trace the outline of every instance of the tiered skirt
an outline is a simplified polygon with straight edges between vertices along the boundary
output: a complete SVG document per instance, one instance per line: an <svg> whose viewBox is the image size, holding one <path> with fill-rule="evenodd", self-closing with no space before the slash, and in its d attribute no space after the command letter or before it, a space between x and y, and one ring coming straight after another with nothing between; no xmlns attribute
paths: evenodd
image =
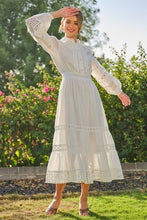
<svg viewBox="0 0 147 220"><path fill-rule="evenodd" d="M113 138L109 130L105 114L99 93L90 76L86 77L69 75L63 75L63 76L59 92L57 109L55 123L55 131L53 139L53 146L46 172L46 183L64 183L73 182L80 183L82 182L91 184L93 181L110 182L117 179L124 179L120 162Z"/></svg>

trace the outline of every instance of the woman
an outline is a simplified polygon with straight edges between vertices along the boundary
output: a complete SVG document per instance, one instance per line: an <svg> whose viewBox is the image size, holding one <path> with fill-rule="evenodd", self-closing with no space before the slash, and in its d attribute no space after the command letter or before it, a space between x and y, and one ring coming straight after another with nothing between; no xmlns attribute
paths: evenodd
<svg viewBox="0 0 147 220"><path fill-rule="evenodd" d="M130 99L121 89L121 84L118 79L117 79L108 73L106 71L93 56L91 50L80 41L77 37L80 32L83 20L82 13L76 8L66 7L57 11L36 15L26 20L26 24L31 35L43 48L46 51L50 54L58 70L62 75L62 80L59 93L55 124L55 131L53 141L53 148L47 168L46 179L46 183L52 183L56 184L56 191L53 200L45 212L49 215L55 214L59 206L62 196L62 192L67 182L76 182L81 183L81 193L79 205L79 215L89 215L89 211L87 203L87 196L90 184L95 180L105 182L109 182L115 179L124 179L120 163L113 139L109 131L104 111L100 97L96 87L91 78L91 75L95 77L99 84L103 86L108 93L118 96L124 106L130 105ZM50 25L52 19L59 18L57 17L62 17L60 29L62 29L65 33L65 37L60 40L53 36L48 35L47 31Z"/></svg>

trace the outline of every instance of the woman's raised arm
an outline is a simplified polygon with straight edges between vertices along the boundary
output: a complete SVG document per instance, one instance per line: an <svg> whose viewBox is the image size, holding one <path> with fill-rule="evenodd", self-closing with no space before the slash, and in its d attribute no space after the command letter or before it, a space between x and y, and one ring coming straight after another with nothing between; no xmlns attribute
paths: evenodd
<svg viewBox="0 0 147 220"><path fill-rule="evenodd" d="M47 32L50 26L51 22L53 18L54 17L50 14L52 13L41 13L43 14L38 14L31 17L27 19L26 20L27 29L29 33L30 33L34 40L42 46L45 51L51 54L55 53L57 51L58 47L58 40L56 37L52 36L50 36Z"/></svg>
<svg viewBox="0 0 147 220"><path fill-rule="evenodd" d="M50 36L47 32L50 26L52 19L60 17L69 17L78 14L79 9L70 7L66 7L61 9L60 10L48 13L44 13L35 15L27 19L26 18L26 23L28 31L36 42L37 42L42 46L44 50L51 54L53 54L57 52L58 46L58 40L56 37L52 36Z"/></svg>

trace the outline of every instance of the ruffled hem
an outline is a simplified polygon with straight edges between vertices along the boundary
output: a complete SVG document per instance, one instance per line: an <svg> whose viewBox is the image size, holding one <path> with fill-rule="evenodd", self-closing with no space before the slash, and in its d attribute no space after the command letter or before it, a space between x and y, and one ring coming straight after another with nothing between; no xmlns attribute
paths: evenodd
<svg viewBox="0 0 147 220"><path fill-rule="evenodd" d="M104 146L104 144L101 146L99 145L91 147L80 147L76 148L72 145L73 146L61 145L54 145L53 150L50 156L46 174L46 183L61 183L74 182L78 183L82 182L87 183L93 183L93 181L110 182L117 179L124 179L121 166L117 152L114 145L109 145Z"/></svg>
<svg viewBox="0 0 147 220"><path fill-rule="evenodd" d="M62 171L50 172L46 174L46 178L45 182L47 183L51 183L55 184L60 183L67 183L71 182L80 183L82 182L86 184L93 184L94 181L106 182L110 182L114 180L117 180L124 179L124 177L121 170L117 169L114 169L110 171L106 170L101 171L103 170L86 171L80 170L66 171Z"/></svg>

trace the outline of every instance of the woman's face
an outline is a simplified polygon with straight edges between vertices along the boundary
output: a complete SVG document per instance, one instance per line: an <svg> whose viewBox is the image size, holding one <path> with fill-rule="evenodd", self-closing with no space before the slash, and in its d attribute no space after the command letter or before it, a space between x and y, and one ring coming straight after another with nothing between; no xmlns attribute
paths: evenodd
<svg viewBox="0 0 147 220"><path fill-rule="evenodd" d="M73 17L65 18L65 19L63 23L63 28L65 32L66 37L76 39L77 34L79 29L78 22L78 20L76 16L71 16Z"/></svg>

